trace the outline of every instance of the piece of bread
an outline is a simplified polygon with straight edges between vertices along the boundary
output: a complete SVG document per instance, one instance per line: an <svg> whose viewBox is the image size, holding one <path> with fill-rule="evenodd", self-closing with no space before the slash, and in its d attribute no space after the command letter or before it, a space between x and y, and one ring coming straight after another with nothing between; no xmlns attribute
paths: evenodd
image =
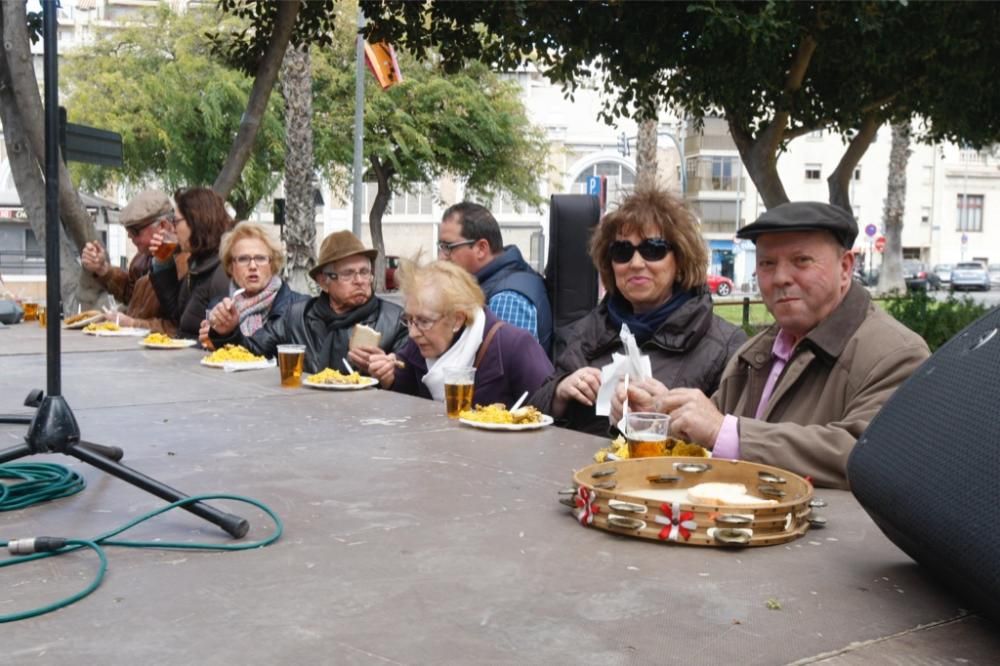
<svg viewBox="0 0 1000 666"><path fill-rule="evenodd" d="M709 482L696 485L688 489L687 493L690 500L694 503L713 506L764 506L776 504L775 500L761 498L747 494L747 490L744 484L734 483Z"/></svg>
<svg viewBox="0 0 1000 666"><path fill-rule="evenodd" d="M98 310L87 310L72 316L65 318L63 323L66 325L70 325L83 320L88 319L100 314Z"/></svg>
<svg viewBox="0 0 1000 666"><path fill-rule="evenodd" d="M354 326L349 342L349 349L354 349L361 346L376 347L379 345L381 338L381 333L363 324L359 324Z"/></svg>

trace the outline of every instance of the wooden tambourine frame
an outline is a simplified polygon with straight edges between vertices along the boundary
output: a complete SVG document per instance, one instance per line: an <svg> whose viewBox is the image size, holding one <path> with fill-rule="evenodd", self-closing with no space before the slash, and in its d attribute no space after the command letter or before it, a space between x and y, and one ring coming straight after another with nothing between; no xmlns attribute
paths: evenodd
<svg viewBox="0 0 1000 666"><path fill-rule="evenodd" d="M563 503L573 507L573 512L579 523L617 533L660 541L706 546L761 546L785 543L803 535L809 528L813 490L811 484L801 477L776 467L742 461L698 458L656 457L600 463L583 468L573 475L574 488L564 491ZM707 482L742 483L750 496L776 500L777 504L762 506L712 505L692 503L682 491ZM662 497L641 496L644 492Z"/></svg>

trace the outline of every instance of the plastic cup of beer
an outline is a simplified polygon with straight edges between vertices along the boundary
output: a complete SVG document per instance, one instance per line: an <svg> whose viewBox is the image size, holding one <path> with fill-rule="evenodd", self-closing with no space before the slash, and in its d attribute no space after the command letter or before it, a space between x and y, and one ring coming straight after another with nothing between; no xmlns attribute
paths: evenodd
<svg viewBox="0 0 1000 666"><path fill-rule="evenodd" d="M33 321L37 319L38 315L38 303L30 299L24 301L22 304L24 315L23 317L24 321Z"/></svg>
<svg viewBox="0 0 1000 666"><path fill-rule="evenodd" d="M304 361L305 349L305 345L277 345L278 364L282 387L293 388L300 387Z"/></svg>
<svg viewBox="0 0 1000 666"><path fill-rule="evenodd" d="M455 367L446 369L444 373L444 384L445 400L447 416L452 419L457 419L463 410L470 410L473 404L474 382L476 369L472 367Z"/></svg>
<svg viewBox="0 0 1000 666"><path fill-rule="evenodd" d="M639 458L663 456L667 455L667 442L670 418L667 414L643 412L630 412L627 416L625 437L628 445L629 458Z"/></svg>
<svg viewBox="0 0 1000 666"><path fill-rule="evenodd" d="M174 253L178 244L177 236L173 233L168 231L161 231L161 243L153 255L160 261L167 261Z"/></svg>

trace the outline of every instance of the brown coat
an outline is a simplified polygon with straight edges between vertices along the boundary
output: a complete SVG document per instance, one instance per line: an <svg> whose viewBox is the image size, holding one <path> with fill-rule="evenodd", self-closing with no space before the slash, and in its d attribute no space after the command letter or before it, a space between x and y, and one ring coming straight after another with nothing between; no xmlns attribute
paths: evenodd
<svg viewBox="0 0 1000 666"><path fill-rule="evenodd" d="M854 283L837 309L798 343L774 390L761 420L753 418L771 367L771 349L779 328L775 325L751 339L737 353L727 367L713 401L722 412L739 416L740 457L745 460L774 465L812 478L816 486L847 488L846 461L858 437L897 387L930 355L924 340L873 304L865 288Z"/></svg>
<svg viewBox="0 0 1000 666"><path fill-rule="evenodd" d="M113 266L104 276L94 276L116 300L127 304L126 314L135 320L135 326L170 335L175 335L177 330L176 322L160 316L160 302L150 281L149 273L152 265L152 257L140 252L132 260L127 271ZM178 278L182 279L187 273L187 254L180 254L175 259Z"/></svg>

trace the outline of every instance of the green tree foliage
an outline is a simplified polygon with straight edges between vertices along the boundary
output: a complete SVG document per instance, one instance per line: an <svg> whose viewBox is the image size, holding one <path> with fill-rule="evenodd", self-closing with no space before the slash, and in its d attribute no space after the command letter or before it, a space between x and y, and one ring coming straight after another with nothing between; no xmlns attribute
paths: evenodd
<svg viewBox="0 0 1000 666"><path fill-rule="evenodd" d="M968 296L958 300L952 293L944 302L937 302L923 289L904 294L896 294L887 299L885 307L892 316L925 339L930 349L934 351L962 330L985 314L989 309L986 305L976 302Z"/></svg>
<svg viewBox="0 0 1000 666"><path fill-rule="evenodd" d="M991 36L1000 21L999 3L811 2L624 2L617 0L586 2L547 2L520 0L497 2L452 2L368 0L362 3L374 38L384 38L423 56L438 47L448 67L472 57L505 69L533 59L551 79L571 88L599 73L609 100L604 114L608 119L621 115L647 116L661 104L681 108L697 121L714 112L725 115L745 165L769 207L787 199L776 170L777 156L789 140L818 128L834 128L849 142L840 165L830 180L831 202L846 206L850 174L882 123L920 117L927 122L921 138L958 140L980 146L1000 139L1000 91L993 83L993 65L1000 57L1000 42Z"/></svg>
<svg viewBox="0 0 1000 666"><path fill-rule="evenodd" d="M157 179L168 188L211 184L221 169L240 122L252 84L250 77L224 64L212 51L212 45L203 27L227 22L217 11L192 10L184 14L176 14L164 5L142 15L141 21L108 31L91 45L69 53L62 68L69 120L121 133L124 143L124 170L78 165L72 167L83 186L97 190L120 181L136 187ZM283 164L284 142L280 98L271 99L250 159L229 198L241 219L278 184Z"/></svg>

